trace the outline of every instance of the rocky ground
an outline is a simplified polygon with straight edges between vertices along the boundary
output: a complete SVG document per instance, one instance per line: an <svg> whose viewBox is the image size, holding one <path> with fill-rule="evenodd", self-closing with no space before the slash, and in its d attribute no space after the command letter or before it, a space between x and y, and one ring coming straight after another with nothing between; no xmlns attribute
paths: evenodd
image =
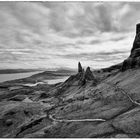
<svg viewBox="0 0 140 140"><path fill-rule="evenodd" d="M137 32L133 47L130 56L123 62L117 65L104 69L98 70L91 72L89 66L85 72L80 63L78 65L78 70L77 74L70 76L65 82L52 85L44 84L38 84L35 86L23 86L22 81L19 83L15 81L3 83L0 86L0 137L3 138L140 138L140 85L140 81L139 52L139 32ZM137 25L137 30L139 29L140 25Z"/></svg>

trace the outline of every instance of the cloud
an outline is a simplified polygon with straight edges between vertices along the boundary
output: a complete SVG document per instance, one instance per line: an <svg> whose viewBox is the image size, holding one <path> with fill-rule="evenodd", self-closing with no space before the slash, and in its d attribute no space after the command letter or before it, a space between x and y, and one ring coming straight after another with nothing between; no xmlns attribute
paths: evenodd
<svg viewBox="0 0 140 140"><path fill-rule="evenodd" d="M140 10L140 3L118 2L0 2L0 56L1 68L8 67L25 67L29 68L42 67L51 68L67 66L72 68L77 66L77 61L83 61L84 65L90 65L96 67L108 66L115 63L122 61L128 56L131 49L133 40L135 35L135 24L139 22L140 16L139 14Z"/></svg>
<svg viewBox="0 0 140 140"><path fill-rule="evenodd" d="M88 60L92 60L92 61L94 60L99 61L97 60L102 61L104 61L109 60L107 61L111 60L110 61L115 57L116 59L120 59L120 55L122 58L123 54L125 56L127 56L129 52L123 51L114 50L111 52L103 52L93 53L95 52L89 53L85 53L75 54L77 53L73 54L75 53L71 54L63 55L57 55L60 57L67 59L75 59Z"/></svg>

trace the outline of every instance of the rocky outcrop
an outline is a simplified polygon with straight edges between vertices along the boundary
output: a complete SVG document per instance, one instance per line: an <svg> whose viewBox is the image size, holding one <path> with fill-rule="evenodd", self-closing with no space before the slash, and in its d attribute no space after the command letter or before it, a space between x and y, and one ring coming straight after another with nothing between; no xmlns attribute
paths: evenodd
<svg viewBox="0 0 140 140"><path fill-rule="evenodd" d="M61 87L61 93L62 91L62 89L65 89L66 89L70 87L71 86L77 86L75 85L79 86L83 86L87 83L89 82L94 84L92 85L97 85L97 81L96 77L95 77L90 69L90 67L87 67L86 71L83 70L85 69L83 69L81 64L79 61L78 66L78 73L69 77L63 84L63 86L64 86L66 87L64 88L65 87L62 88Z"/></svg>
<svg viewBox="0 0 140 140"><path fill-rule="evenodd" d="M132 54L136 49L140 48L140 23L136 25L136 34L135 38L131 52Z"/></svg>
<svg viewBox="0 0 140 140"><path fill-rule="evenodd" d="M95 78L93 75L91 69L90 71L90 67L87 67L86 71L85 72L85 79L88 80L94 80Z"/></svg>
<svg viewBox="0 0 140 140"><path fill-rule="evenodd" d="M78 73L82 72L83 71L80 61L78 64Z"/></svg>
<svg viewBox="0 0 140 140"><path fill-rule="evenodd" d="M96 81L96 79L93 74L91 70L90 71L90 67L87 67L86 71L84 71L84 69L82 67L80 61L78 64L78 68L79 82L80 84L85 85L87 81Z"/></svg>
<svg viewBox="0 0 140 140"><path fill-rule="evenodd" d="M124 60L123 64L121 68L121 71L124 71L128 69L131 69L140 67L140 57L136 58L129 57L128 59Z"/></svg>
<svg viewBox="0 0 140 140"><path fill-rule="evenodd" d="M121 68L121 71L124 71L128 69L131 69L140 67L140 24L137 24L136 27L136 35L134 40L133 47L132 47L130 56L125 60L124 60L123 64Z"/></svg>

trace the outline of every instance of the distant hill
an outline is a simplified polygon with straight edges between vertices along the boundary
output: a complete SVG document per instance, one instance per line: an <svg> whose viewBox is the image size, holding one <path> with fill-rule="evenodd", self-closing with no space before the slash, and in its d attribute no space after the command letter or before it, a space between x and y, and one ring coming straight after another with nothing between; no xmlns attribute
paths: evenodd
<svg viewBox="0 0 140 140"><path fill-rule="evenodd" d="M0 72L0 74L5 74L18 73L23 73L30 72L41 71L41 69L1 69Z"/></svg>
<svg viewBox="0 0 140 140"><path fill-rule="evenodd" d="M72 70L58 69L60 70L52 71L46 71L36 74L32 75L30 78L38 80L51 79L56 79L64 76L68 76L72 75L76 73L76 71Z"/></svg>
<svg viewBox="0 0 140 140"><path fill-rule="evenodd" d="M76 72L72 69L63 69L53 70L49 70L41 68L39 69L0 69L0 74L5 74L18 73L24 73L29 72L42 71L52 73L74 73Z"/></svg>
<svg viewBox="0 0 140 140"><path fill-rule="evenodd" d="M7 83L14 83L12 82L17 83L35 83L36 81L40 81L52 79L58 79L63 77L70 76L77 73L76 72L76 71L69 69L71 70L65 69L51 70L35 69L31 70L33 69L15 69L17 70L10 69L12 70L6 69L8 70L0 70L0 74L5 74L20 73L30 72L34 72L38 71L38 73L33 75L29 77L18 79L7 81L3 82L4 84Z"/></svg>

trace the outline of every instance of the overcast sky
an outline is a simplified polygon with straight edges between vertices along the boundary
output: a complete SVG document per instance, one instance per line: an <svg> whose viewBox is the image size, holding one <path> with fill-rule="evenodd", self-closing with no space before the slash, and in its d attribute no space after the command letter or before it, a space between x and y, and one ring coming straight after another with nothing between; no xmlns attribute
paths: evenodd
<svg viewBox="0 0 140 140"><path fill-rule="evenodd" d="M108 2L0 2L0 69L9 68L60 68L64 67L71 68L76 68L79 60L85 66L90 66L93 68L98 68L110 66L110 65L122 62L126 58L129 56L135 35L135 27L136 23L140 22L140 3L136 3Z"/></svg>

